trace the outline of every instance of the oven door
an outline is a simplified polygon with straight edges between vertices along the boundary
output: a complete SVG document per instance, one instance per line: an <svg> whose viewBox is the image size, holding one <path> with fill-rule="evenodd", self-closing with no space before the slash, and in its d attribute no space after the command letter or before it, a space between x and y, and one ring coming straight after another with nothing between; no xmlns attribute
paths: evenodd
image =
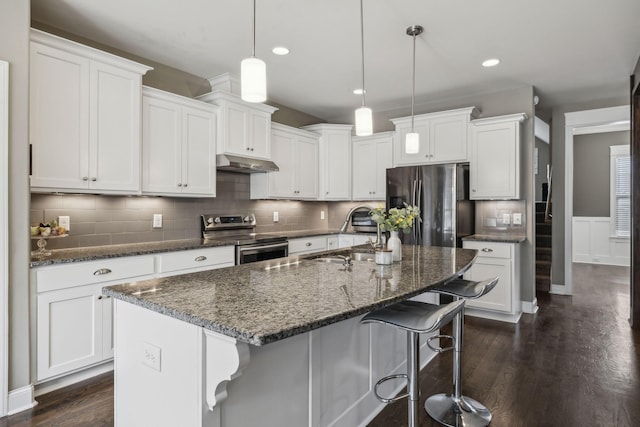
<svg viewBox="0 0 640 427"><path fill-rule="evenodd" d="M285 257L288 257L288 241L283 242L264 244L236 245L236 265L267 260Z"/></svg>

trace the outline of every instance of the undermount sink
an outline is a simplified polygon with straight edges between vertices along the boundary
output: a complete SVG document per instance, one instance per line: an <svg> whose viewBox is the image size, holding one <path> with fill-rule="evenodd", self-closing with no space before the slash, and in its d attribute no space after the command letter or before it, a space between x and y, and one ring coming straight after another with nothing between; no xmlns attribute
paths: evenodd
<svg viewBox="0 0 640 427"><path fill-rule="evenodd" d="M354 252L344 256L331 256L316 258L315 261L327 263L347 264L351 262L356 261L375 262L375 253L358 252ZM346 257L348 257L349 261L346 261Z"/></svg>

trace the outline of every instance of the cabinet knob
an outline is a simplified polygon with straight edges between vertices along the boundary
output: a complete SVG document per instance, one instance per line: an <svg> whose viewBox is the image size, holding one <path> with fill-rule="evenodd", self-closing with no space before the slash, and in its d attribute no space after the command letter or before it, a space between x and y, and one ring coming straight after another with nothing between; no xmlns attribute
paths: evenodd
<svg viewBox="0 0 640 427"><path fill-rule="evenodd" d="M476 189L472 189L472 192L476 192Z"/></svg>
<svg viewBox="0 0 640 427"><path fill-rule="evenodd" d="M199 256L195 258L194 261L199 262L201 262L207 260L207 257L205 256Z"/></svg>
<svg viewBox="0 0 640 427"><path fill-rule="evenodd" d="M97 181L97 178L96 177L92 177L91 180L93 182Z"/></svg>
<svg viewBox="0 0 640 427"><path fill-rule="evenodd" d="M304 245L307 247L313 246L312 245L312 243L310 242L308 242Z"/></svg>
<svg viewBox="0 0 640 427"><path fill-rule="evenodd" d="M112 272L113 271L107 268L102 268L97 270L92 274L95 275L103 275L108 274Z"/></svg>
<svg viewBox="0 0 640 427"><path fill-rule="evenodd" d="M489 248L482 248L481 251L487 253L493 252L493 249Z"/></svg>
<svg viewBox="0 0 640 427"><path fill-rule="evenodd" d="M89 178L86 176L85 176L81 179L84 181L88 181Z"/></svg>
<svg viewBox="0 0 640 427"><path fill-rule="evenodd" d="M246 150L249 151L251 150L250 147L246 147Z"/></svg>
<svg viewBox="0 0 640 427"><path fill-rule="evenodd" d="M104 297L101 295L99 297L98 295L98 300L100 300Z"/></svg>
<svg viewBox="0 0 640 427"><path fill-rule="evenodd" d="M180 183L177 184L178 187L182 187L182 184Z"/></svg>
<svg viewBox="0 0 640 427"><path fill-rule="evenodd" d="M186 188L188 185L187 183L186 183L182 186Z"/></svg>
<svg viewBox="0 0 640 427"><path fill-rule="evenodd" d="M249 149L252 151L254 151L254 148Z"/></svg>

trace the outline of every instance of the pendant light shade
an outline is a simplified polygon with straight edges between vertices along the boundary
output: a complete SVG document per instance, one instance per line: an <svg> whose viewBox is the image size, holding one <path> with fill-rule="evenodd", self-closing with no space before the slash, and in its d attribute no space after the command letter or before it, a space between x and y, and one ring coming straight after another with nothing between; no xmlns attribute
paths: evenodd
<svg viewBox="0 0 640 427"><path fill-rule="evenodd" d="M372 116L372 110L365 106L365 89L364 58L364 30L363 7L363 0L360 0L360 12L361 34L361 55L362 63L361 61L362 83L362 106L355 111L355 131L357 136L367 136L372 135L373 131Z"/></svg>
<svg viewBox="0 0 640 427"><path fill-rule="evenodd" d="M410 154L414 154L419 153L420 149L419 134L414 132L414 117L415 95L415 76L416 72L415 57L416 36L421 34L424 30L422 26L416 25L407 28L406 34L412 36L413 40L413 66L412 89L411 114L411 132L407 133L405 137L405 153Z"/></svg>
<svg viewBox="0 0 640 427"><path fill-rule="evenodd" d="M252 32L253 36L252 45L252 56L241 61L241 97L245 102L258 103L266 101L267 96L266 91L266 66L265 62L255 57L255 49L256 11L256 1L253 0L253 21Z"/></svg>
<svg viewBox="0 0 640 427"><path fill-rule="evenodd" d="M372 118L372 110L369 108L364 106L355 110L355 117L356 129L355 131L357 136L367 136L372 135L373 131Z"/></svg>
<svg viewBox="0 0 640 427"><path fill-rule="evenodd" d="M266 66L265 62L258 58L254 57L245 58L241 63L241 97L245 102L258 103L266 101Z"/></svg>

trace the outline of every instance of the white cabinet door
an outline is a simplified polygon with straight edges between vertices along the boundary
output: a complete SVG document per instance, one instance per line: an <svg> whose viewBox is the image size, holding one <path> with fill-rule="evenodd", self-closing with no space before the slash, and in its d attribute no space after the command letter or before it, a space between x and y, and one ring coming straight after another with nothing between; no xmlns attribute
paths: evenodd
<svg viewBox="0 0 640 427"><path fill-rule="evenodd" d="M316 133L320 136L318 161L318 175L319 179L318 200L350 200L352 187L351 183L352 179L352 145L351 136L353 125L319 124L304 127L304 129Z"/></svg>
<svg viewBox="0 0 640 427"><path fill-rule="evenodd" d="M90 69L90 91L89 182L89 189L104 192L113 191L133 194L140 192L140 162L141 78L139 74L120 69L110 65L92 61Z"/></svg>
<svg viewBox="0 0 640 427"><path fill-rule="evenodd" d="M93 364L102 361L103 344L102 339L102 299L99 299L99 286L84 286L42 293L37 296L37 379L42 380Z"/></svg>
<svg viewBox="0 0 640 427"><path fill-rule="evenodd" d="M87 181L82 180L89 175L89 156L87 143L89 136L89 60L76 55L36 43L31 43L30 60L30 137L32 153L32 166L31 187L73 189L87 186Z"/></svg>
<svg viewBox="0 0 640 427"><path fill-rule="evenodd" d="M143 99L143 139L142 192L149 194L169 194L179 192L180 188L178 185L182 180L181 161L182 146L181 141L181 111L179 106L172 102L145 95Z"/></svg>
<svg viewBox="0 0 640 427"><path fill-rule="evenodd" d="M271 146L270 142L271 122L271 114L260 111L252 111L250 110L248 114L249 116L249 133L250 137L248 142L250 150L250 156L263 159L271 159Z"/></svg>
<svg viewBox="0 0 640 427"><path fill-rule="evenodd" d="M469 115L454 115L431 119L430 124L430 155L429 160L433 162L463 162L468 160L468 131Z"/></svg>
<svg viewBox="0 0 640 427"><path fill-rule="evenodd" d="M478 120L473 121L470 163L470 177L471 199L479 200L486 199L518 199L520 187L520 137L520 122L527 117L523 114L512 115Z"/></svg>
<svg viewBox="0 0 640 427"><path fill-rule="evenodd" d="M199 195L209 197L216 196L216 169L215 165L216 145L215 140L216 118L214 113L210 110L206 110L189 107L182 107L182 150L181 154L182 162L182 193L194 196Z"/></svg>
<svg viewBox="0 0 640 427"><path fill-rule="evenodd" d="M269 185L269 196L279 198L290 198L294 197L297 167L296 162L296 139L294 135L279 131L274 131L272 135L272 158L280 170L276 172L270 172L264 176L254 177L257 179L268 179ZM253 175L250 179L254 179Z"/></svg>
<svg viewBox="0 0 640 427"><path fill-rule="evenodd" d="M464 303L469 307L479 308L510 313L513 311L512 302L512 288L511 271L510 267L511 263L511 259L498 258L478 257L476 261L464 277L468 280L480 281L495 277L499 277L498 283L494 289L479 299L468 300Z"/></svg>
<svg viewBox="0 0 640 427"><path fill-rule="evenodd" d="M297 138L297 155L295 160L297 188L294 191L298 198L311 199L318 199L318 139L313 137L301 137Z"/></svg>
<svg viewBox="0 0 640 427"><path fill-rule="evenodd" d="M385 200L386 194L386 169L392 167L393 161L392 151L393 151L393 132L387 132L380 134L376 134L370 137L353 137L353 200Z"/></svg>
<svg viewBox="0 0 640 427"><path fill-rule="evenodd" d="M198 197L215 197L215 172L216 122L215 107L176 95L150 88L145 87L143 100L142 189L144 194Z"/></svg>

